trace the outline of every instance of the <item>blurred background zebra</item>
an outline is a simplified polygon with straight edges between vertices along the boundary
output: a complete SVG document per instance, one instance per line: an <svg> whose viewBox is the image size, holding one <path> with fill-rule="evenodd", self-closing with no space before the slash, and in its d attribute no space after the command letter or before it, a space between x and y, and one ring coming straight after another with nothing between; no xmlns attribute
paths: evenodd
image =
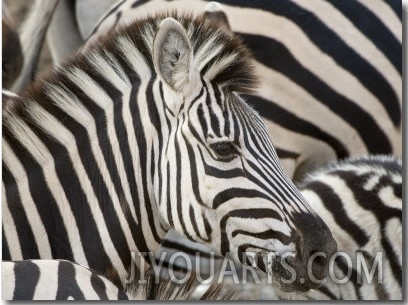
<svg viewBox="0 0 408 305"><path fill-rule="evenodd" d="M320 288L311 292L308 297L314 299L373 300L402 300L402 269L403 263L402 240L402 159L390 156L371 156L351 159L340 162L335 162L308 175L306 179L300 183L301 193L329 226L338 245L338 252L346 253L350 260L340 256L334 261L333 269L334 277L328 277L327 283L323 284ZM374 271L371 276L372 282L365 270L357 268L359 256L367 263L368 271ZM342 280L347 277L351 279L342 283L338 283L330 279L337 279ZM287 295L286 298L294 298Z"/></svg>

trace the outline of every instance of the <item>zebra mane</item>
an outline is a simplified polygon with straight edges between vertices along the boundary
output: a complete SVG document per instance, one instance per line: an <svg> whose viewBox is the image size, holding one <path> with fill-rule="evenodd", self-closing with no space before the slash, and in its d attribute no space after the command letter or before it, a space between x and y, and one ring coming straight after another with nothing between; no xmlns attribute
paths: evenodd
<svg viewBox="0 0 408 305"><path fill-rule="evenodd" d="M218 84L230 91L234 91L242 93L249 93L253 91L257 81L254 72L251 53L244 45L241 39L230 30L218 26L209 20L203 15L195 16L191 13L178 13L176 10L171 12L162 13L151 15L143 19L136 20L122 26L108 34L104 40L111 44L117 41L111 37L125 36L137 46L152 67L152 56L153 40L162 20L168 17L172 17L181 23L183 27L187 30L187 34L190 38L194 56L193 61L194 68L209 80Z"/></svg>
<svg viewBox="0 0 408 305"><path fill-rule="evenodd" d="M207 285L200 285L193 273L189 274L185 282L179 283L173 280L167 272L159 271L158 277L158 281L156 281L156 276L153 267L151 267L145 272L144 283L140 283L136 280L126 286L126 293L130 300L244 300L247 298L232 287L221 284L215 280ZM181 272L174 272L176 279L183 279L186 275Z"/></svg>
<svg viewBox="0 0 408 305"><path fill-rule="evenodd" d="M194 68L210 81L216 83L230 92L251 93L256 86L258 80L255 76L251 54L240 38L232 32L207 20L204 15L196 16L192 14L182 14L175 12L168 12L154 15L132 21L113 30L101 37L88 47L84 48L57 68L52 70L48 70L37 78L21 95L25 99L41 101L45 98L44 94L45 88L64 85L63 75L73 67L90 67L86 59L93 54L99 54L103 57L109 53L119 57L123 57L118 49L118 45L125 40L138 50L149 67L153 72L152 48L155 35L162 20L168 17L172 17L181 23L190 38L194 56L193 61Z"/></svg>

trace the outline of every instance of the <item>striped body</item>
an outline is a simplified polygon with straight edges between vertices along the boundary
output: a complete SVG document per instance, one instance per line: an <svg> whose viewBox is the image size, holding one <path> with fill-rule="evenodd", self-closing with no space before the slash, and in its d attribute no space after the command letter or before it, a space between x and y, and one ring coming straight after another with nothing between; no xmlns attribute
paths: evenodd
<svg viewBox="0 0 408 305"><path fill-rule="evenodd" d="M260 89L251 96L247 96L248 103L256 109L266 121L269 133L275 144L279 156L289 176L299 179L307 172L332 160L368 154L402 154L401 114L402 96L402 11L401 2L392 0L354 1L321 0L305 1L301 0L257 1L247 0L235 1L223 0L222 4L232 30L240 35L255 57L255 68L260 78ZM161 0L142 1L126 0L116 3L97 24L87 41L88 45L112 28L136 17L153 13L158 9L180 9L201 13L208 2L196 0L165 1Z"/></svg>
<svg viewBox="0 0 408 305"><path fill-rule="evenodd" d="M137 20L106 37L102 37L94 46L80 52L68 62L37 81L22 94L20 103L10 103L3 116L3 260L34 259L65 259L87 266L121 286L127 277L131 262L131 252L155 252L170 228L187 238L211 247L224 256L228 254L237 262L243 261L242 253L249 249L261 256L263 252L294 253L293 267L302 275L306 273L306 258L316 251L333 252L336 246L327 227L309 207L282 169L265 127L258 114L245 103L238 93L250 92L254 85L249 53L238 38L229 32L209 24L202 18L173 15L178 21L165 15ZM285 288L307 290L315 286L310 282L301 285L298 281ZM315 265L317 275L324 276L328 264ZM149 264L149 256L138 264Z"/></svg>
<svg viewBox="0 0 408 305"><path fill-rule="evenodd" d="M2 262L2 300L9 300L244 300L245 296L232 288L216 282L212 282L203 289L197 290L198 284L193 274L183 283L176 283L172 278L161 273L156 276L152 268L148 269L143 277L144 283L135 281L127 285L125 293L112 283L102 276L83 266L64 260L24 260L13 262Z"/></svg>
<svg viewBox="0 0 408 305"><path fill-rule="evenodd" d="M5 300L125 300L129 298L122 292L111 282L87 268L83 266L64 260L25 260L13 262L2 262L2 299Z"/></svg>

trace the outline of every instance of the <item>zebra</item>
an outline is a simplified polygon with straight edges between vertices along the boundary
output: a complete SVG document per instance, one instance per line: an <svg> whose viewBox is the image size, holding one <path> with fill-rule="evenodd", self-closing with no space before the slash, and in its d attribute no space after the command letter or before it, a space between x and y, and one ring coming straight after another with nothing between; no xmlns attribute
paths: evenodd
<svg viewBox="0 0 408 305"><path fill-rule="evenodd" d="M144 282L135 281L127 285L126 290L122 291L110 281L86 267L66 260L38 259L33 260L7 261L2 261L2 300L9 300L245 300L246 296L230 287L213 281L204 291L200 291L193 275L188 278L184 283L178 283L162 272L157 275L152 267L148 268L143 277Z"/></svg>
<svg viewBox="0 0 408 305"><path fill-rule="evenodd" d="M80 52L69 61L35 81L21 96L21 102L3 112L3 228L3 260L42 259L64 259L81 264L106 277L121 289L131 269L132 253L155 253L170 228L191 240L211 247L217 252L238 262L244 261L243 253L250 251L261 257L270 253L275 254L274 281L285 290L308 290L318 286L307 277L307 259L316 252L326 252L329 258L336 250L336 244L327 226L303 199L297 189L283 171L264 124L257 113L245 103L239 94L249 92L255 85L249 52L234 34L205 22L205 18L171 13L136 20L99 40L94 46ZM281 267L280 258L287 253L293 254L287 263L297 271L298 279L287 285L280 280L289 272ZM325 277L328 261L322 260L311 266L317 278ZM137 268L150 263L151 256L145 255ZM266 264L259 269L268 272Z"/></svg>
<svg viewBox="0 0 408 305"><path fill-rule="evenodd" d="M260 90L250 96L246 96L247 102L255 108L264 119L284 167L290 177L299 180L308 172L333 160L368 154L387 154L402 155L402 130L401 119L402 97L402 12L401 1L363 0L359 1L315 0L307 1L295 0L262 1L242 0L220 0L232 30L241 36L255 56L255 67L260 78ZM183 9L200 13L209 2L197 0L184 0L170 1L160 0L140 1L130 0L114 1L110 10L100 19L94 18L95 28L90 30L90 16L86 16L86 5L92 0L80 0L82 15L77 14L76 23L84 25L81 31L83 40L88 46L101 35L133 18L149 15L160 9ZM50 45L56 44L55 40L48 39ZM62 36L54 33L53 37ZM101 7L106 7L106 1Z"/></svg>
<svg viewBox="0 0 408 305"><path fill-rule="evenodd" d="M299 186L302 194L314 209L329 226L338 245L338 250L347 254L351 258L349 262L341 256L334 261L333 271L337 279L344 279L347 275L347 271L350 270L350 280L345 283L336 283L331 276L327 278L327 282L317 289L309 294L309 298L318 299L372 300L402 300L402 266L403 262L402 247L402 159L394 156L380 155L353 158L331 164L310 174ZM371 283L362 274L365 270L359 270L357 261L359 253L368 263L368 267L375 270L376 262L381 263L382 269L378 266ZM360 277L363 281L359 282Z"/></svg>

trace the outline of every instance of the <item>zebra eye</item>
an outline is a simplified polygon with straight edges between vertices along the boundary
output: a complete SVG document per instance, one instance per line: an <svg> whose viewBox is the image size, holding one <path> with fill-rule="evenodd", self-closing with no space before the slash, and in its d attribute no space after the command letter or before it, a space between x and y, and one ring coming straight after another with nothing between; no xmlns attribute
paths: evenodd
<svg viewBox="0 0 408 305"><path fill-rule="evenodd" d="M220 142L212 144L211 143L211 147L215 152L218 156L223 157L230 157L233 155L237 153L237 151L233 143L229 142Z"/></svg>

